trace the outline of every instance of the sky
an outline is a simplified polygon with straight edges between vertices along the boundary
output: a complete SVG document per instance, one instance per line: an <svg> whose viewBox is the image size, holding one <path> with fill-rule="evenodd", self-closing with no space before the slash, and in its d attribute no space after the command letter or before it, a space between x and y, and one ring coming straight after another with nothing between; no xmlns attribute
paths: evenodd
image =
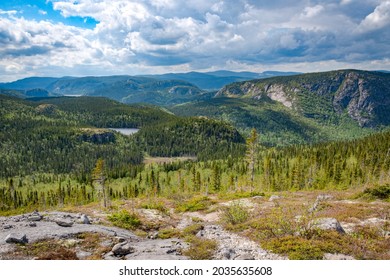
<svg viewBox="0 0 390 280"><path fill-rule="evenodd" d="M313 72L341 69L390 70L390 0L181 0L1 0L0 5L0 81L11 81L30 76L77 76L125 74L132 75L177 72L226 70L262 72L267 70Z"/></svg>

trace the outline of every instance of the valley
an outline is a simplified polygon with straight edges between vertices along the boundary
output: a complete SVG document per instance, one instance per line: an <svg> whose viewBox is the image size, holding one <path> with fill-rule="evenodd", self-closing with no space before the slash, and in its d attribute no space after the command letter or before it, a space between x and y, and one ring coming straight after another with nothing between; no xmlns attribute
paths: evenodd
<svg viewBox="0 0 390 280"><path fill-rule="evenodd" d="M390 191L390 73L341 70L321 73L302 74L292 73L271 73L276 77L267 77L244 72L227 72L172 74L145 77L131 76L40 78L29 78L0 86L0 259L64 258L69 259L343 259L389 259ZM5 242L9 234L25 234L28 241ZM59 232L35 237L40 227L48 227L44 232ZM80 222L82 214L89 216L92 226ZM46 249L61 251L64 255L42 254ZM35 222L30 219L36 209L41 218ZM57 224L57 219L68 220L70 227ZM141 250L142 245L156 252L149 255ZM161 252L167 245L171 253ZM244 240L243 247L238 246L239 240Z"/></svg>

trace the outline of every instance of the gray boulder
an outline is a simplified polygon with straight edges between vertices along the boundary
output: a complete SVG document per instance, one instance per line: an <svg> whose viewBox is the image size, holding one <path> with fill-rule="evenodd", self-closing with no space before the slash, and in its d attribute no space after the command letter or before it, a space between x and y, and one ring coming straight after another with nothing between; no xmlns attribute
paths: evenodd
<svg viewBox="0 0 390 280"><path fill-rule="evenodd" d="M28 221L34 222L39 221L40 221L44 218L37 212L32 213L30 216L27 217Z"/></svg>
<svg viewBox="0 0 390 280"><path fill-rule="evenodd" d="M135 250L128 242L124 242L117 244L111 249L112 253L116 256L124 256L132 253L136 251Z"/></svg>
<svg viewBox="0 0 390 280"><path fill-rule="evenodd" d="M25 234L10 233L5 239L6 244L7 243L24 244L28 243L28 240Z"/></svg>
<svg viewBox="0 0 390 280"><path fill-rule="evenodd" d="M91 224L90 220L87 215L83 214L80 216L80 217L79 221L83 224Z"/></svg>
<svg viewBox="0 0 390 280"><path fill-rule="evenodd" d="M73 221L69 220L62 219L58 219L54 222L58 223L56 224L63 227L72 227L73 223Z"/></svg>
<svg viewBox="0 0 390 280"><path fill-rule="evenodd" d="M272 195L269 199L270 202L278 200L282 198L281 196L276 195Z"/></svg>
<svg viewBox="0 0 390 280"><path fill-rule="evenodd" d="M338 221L334 218L318 218L320 219L316 219L309 222L309 228L315 229L326 230L334 230L340 233L344 234L345 232L344 230Z"/></svg>

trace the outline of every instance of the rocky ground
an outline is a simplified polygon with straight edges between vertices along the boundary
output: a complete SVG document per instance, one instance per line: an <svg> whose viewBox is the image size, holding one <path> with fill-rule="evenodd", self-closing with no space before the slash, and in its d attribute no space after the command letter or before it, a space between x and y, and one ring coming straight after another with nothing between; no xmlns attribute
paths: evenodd
<svg viewBox="0 0 390 280"><path fill-rule="evenodd" d="M119 259L162 260L189 259L183 252L191 248L189 241L179 234L162 238L162 228L181 233L194 224L200 225L194 234L200 240L206 239L216 241L216 248L213 252L211 259L228 260L251 260L288 259L287 255L280 255L264 250L253 236L249 226L240 230L235 227L228 229L221 219L221 210L238 204L246 209L253 219L282 205L299 205L307 210L308 215L315 212L321 212L321 215L312 215L306 226L310 228L336 232L340 234L354 234L356 227L369 226L380 229L385 239L389 237L388 224L389 203L383 202L363 202L348 200L329 194L319 194L295 193L287 199L285 195L280 194L267 197L254 197L223 201L219 201L206 209L192 212L177 212L171 207L167 213L154 209L145 209L139 208L135 210L143 221L157 223L158 227L150 228L142 233L111 226L105 218L105 213L96 211L85 211L89 214L62 212L35 212L9 217L0 217L0 259L98 259L115 260ZM351 255L335 253L326 253L323 259L355 259ZM294 220L302 219L301 215L295 215ZM62 254L56 255L60 250Z"/></svg>

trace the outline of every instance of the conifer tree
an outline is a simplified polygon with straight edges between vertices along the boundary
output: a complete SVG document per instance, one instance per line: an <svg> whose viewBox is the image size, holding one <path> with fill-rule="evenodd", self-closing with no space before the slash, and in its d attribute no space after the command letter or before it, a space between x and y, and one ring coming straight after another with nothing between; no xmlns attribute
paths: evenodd
<svg viewBox="0 0 390 280"><path fill-rule="evenodd" d="M258 136L257 132L255 128L253 128L249 137L246 141L246 160L247 164L250 183L250 190L252 193L254 186L254 176L256 160L257 152L257 142Z"/></svg>
<svg viewBox="0 0 390 280"><path fill-rule="evenodd" d="M96 185L96 190L97 188L98 195L102 201L103 207L106 207L105 208L109 206L109 193L108 188L105 184L105 180L106 178L104 174L104 160L102 159L98 159L92 173L92 177Z"/></svg>

